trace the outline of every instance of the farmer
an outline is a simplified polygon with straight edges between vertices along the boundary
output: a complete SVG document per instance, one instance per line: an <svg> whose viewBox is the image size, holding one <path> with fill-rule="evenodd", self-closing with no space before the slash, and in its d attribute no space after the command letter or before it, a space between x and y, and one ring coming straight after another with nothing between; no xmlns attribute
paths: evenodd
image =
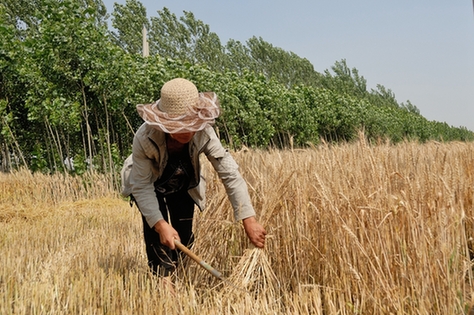
<svg viewBox="0 0 474 315"><path fill-rule="evenodd" d="M203 210L205 206L205 193L206 183L200 172L199 154L204 153L223 182L234 211L235 220L242 220L245 231L250 241L256 246L262 248L265 242L266 230L256 221L255 212L251 203L246 184L238 170L238 166L228 151L224 149L211 125L220 114L220 108L216 94L212 92L200 93L192 82L179 77L165 83L161 90L161 98L153 104L137 105L138 112L144 122L136 133L133 142L132 154L126 159L122 172L122 194L134 200L142 215L144 236L149 266L154 273L167 277L175 270L178 257L173 240L178 240L189 247L193 241L192 224L194 204Z"/></svg>

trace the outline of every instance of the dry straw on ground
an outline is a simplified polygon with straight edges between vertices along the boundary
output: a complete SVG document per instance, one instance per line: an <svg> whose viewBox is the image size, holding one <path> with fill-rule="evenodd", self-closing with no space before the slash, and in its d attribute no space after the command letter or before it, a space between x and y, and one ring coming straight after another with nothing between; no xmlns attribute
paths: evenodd
<svg viewBox="0 0 474 315"><path fill-rule="evenodd" d="M248 151L234 154L248 183L254 205L269 234L265 250L251 249L240 224L233 222L231 208L219 179L205 164L209 188L209 209L195 216L196 241L193 250L227 277L231 283L244 289L246 293L214 278L193 262L186 260L177 277L174 297L165 285L148 273L141 235L141 221L136 208L132 208L109 187L109 180L96 174L84 179L62 175L46 176L24 172L0 175L0 314L465 314L474 299L473 252L474 144L458 143L412 143L369 145L362 141L352 145L324 145L305 150L283 151Z"/></svg>

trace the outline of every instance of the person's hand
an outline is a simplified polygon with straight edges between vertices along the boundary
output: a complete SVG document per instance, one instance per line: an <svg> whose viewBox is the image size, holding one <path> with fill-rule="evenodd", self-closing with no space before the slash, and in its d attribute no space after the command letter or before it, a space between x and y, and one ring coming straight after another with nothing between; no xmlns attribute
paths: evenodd
<svg viewBox="0 0 474 315"><path fill-rule="evenodd" d="M245 231L249 239L256 247L263 248L265 243L265 237L267 233L263 226L258 223L254 216L243 219L243 223Z"/></svg>
<svg viewBox="0 0 474 315"><path fill-rule="evenodd" d="M176 230L163 219L157 222L154 226L155 231L160 235L160 243L168 247L173 250L175 249L175 245L174 240L180 240L179 236Z"/></svg>

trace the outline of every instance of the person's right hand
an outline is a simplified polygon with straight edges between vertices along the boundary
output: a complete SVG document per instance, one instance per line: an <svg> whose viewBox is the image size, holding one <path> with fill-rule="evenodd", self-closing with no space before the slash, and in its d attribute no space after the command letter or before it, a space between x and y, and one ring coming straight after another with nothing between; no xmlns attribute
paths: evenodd
<svg viewBox="0 0 474 315"><path fill-rule="evenodd" d="M179 236L176 230L163 219L160 219L154 226L155 231L160 235L160 243L168 247L173 250L175 249L175 245L174 240L180 240Z"/></svg>

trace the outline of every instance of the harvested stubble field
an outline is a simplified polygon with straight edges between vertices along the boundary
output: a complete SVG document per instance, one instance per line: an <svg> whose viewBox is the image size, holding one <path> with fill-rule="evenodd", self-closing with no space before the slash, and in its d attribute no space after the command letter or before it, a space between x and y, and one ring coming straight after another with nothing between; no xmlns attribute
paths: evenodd
<svg viewBox="0 0 474 315"><path fill-rule="evenodd" d="M265 250L251 249L240 224L233 222L231 208L223 188L216 176L205 162L209 191L208 209L202 213L196 212L194 252L223 273L239 290L214 278L190 260L185 260L186 269L178 270L174 296L167 286L148 273L141 233L141 220L136 207L131 208L109 185L107 178L97 175L80 178L62 175L46 176L23 171L0 175L0 314L467 314L474 297L473 262L470 258L473 248L474 144L458 143L413 143L368 145L361 141L354 144L332 146L324 145L305 150L285 151L251 151L234 153L248 184L255 207L269 234Z"/></svg>

